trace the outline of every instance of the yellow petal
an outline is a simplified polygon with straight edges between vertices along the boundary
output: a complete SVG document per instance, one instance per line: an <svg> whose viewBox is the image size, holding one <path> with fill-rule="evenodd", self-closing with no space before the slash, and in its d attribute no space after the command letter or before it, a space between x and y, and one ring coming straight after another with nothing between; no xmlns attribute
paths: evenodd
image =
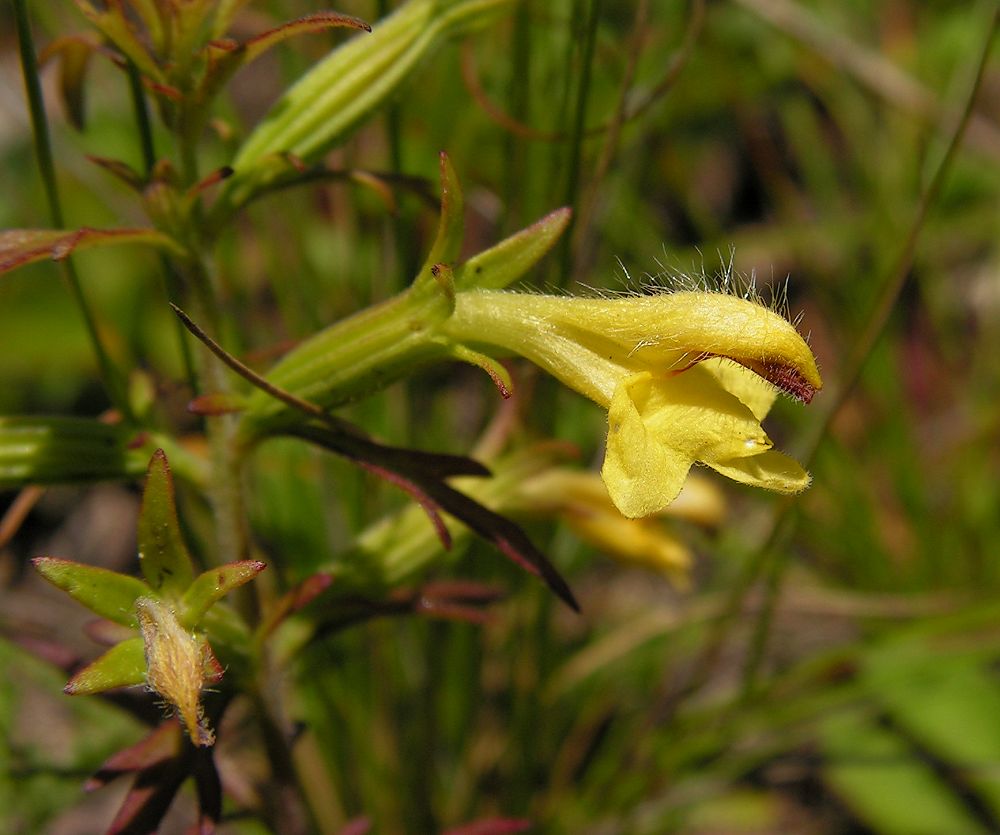
<svg viewBox="0 0 1000 835"><path fill-rule="evenodd" d="M646 568L667 575L681 586L686 586L692 559L690 550L674 535L658 524L650 521L625 518L609 506L607 510L585 508L566 514L567 521L577 535L593 544L617 561Z"/></svg>
<svg viewBox="0 0 1000 835"><path fill-rule="evenodd" d="M699 367L694 367L677 376L655 379L646 371L624 379L615 391L609 411L609 431L606 455L602 475L613 502L624 515L635 518L658 512L677 496L693 463L723 461L757 455L770 448L771 444L753 413L736 398L724 390L709 372Z"/></svg>
<svg viewBox="0 0 1000 835"><path fill-rule="evenodd" d="M720 358L713 358L701 362L702 367L714 376L719 383L751 410L758 420L763 420L770 410L778 394L778 389L751 370L731 360Z"/></svg>
<svg viewBox="0 0 1000 835"><path fill-rule="evenodd" d="M727 461L709 461L705 462L719 473L739 482L783 493L797 493L807 488L811 480L809 474L792 458L775 450L769 450L759 455Z"/></svg>

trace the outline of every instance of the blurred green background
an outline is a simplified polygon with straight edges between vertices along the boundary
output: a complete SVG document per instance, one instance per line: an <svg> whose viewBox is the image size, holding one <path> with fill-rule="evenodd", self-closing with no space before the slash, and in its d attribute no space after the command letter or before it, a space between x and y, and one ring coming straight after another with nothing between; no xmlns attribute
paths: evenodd
<svg viewBox="0 0 1000 835"><path fill-rule="evenodd" d="M492 815L530 819L539 833L944 833L1000 832L1000 274L1000 65L993 56L975 100L965 140L927 214L887 328L827 427L812 462L813 487L792 504L725 483L729 517L717 534L681 526L696 556L689 589L678 590L660 575L612 562L557 525L533 524L531 535L568 576L583 605L579 617L561 609L542 588L474 543L442 563L439 575L488 579L510 590L485 626L400 619L378 622L334 635L308 650L301 714L313 729L329 776L330 819L369 816L375 832L433 832ZM535 288L620 290L733 266L763 286L788 284L788 304L809 334L828 388L807 408L781 400L767 426L779 448L804 451L904 250L920 203L965 106L996 3L745 0L662 3L614 0L527 0L491 30L440 52L411 79L403 95L330 157L333 165L422 176L435 196L438 151L447 150L467 193L469 252L478 250L562 204L575 206L575 226L531 278ZM436 204L404 190L387 197L357 182L290 190L257 202L219 249L225 304L252 352L297 338L407 285L435 232ZM13 832L93 832L108 813L76 808L85 775L138 730L107 704L61 697L61 678L8 642L0 645L0 828ZM0 278L0 413L97 414L107 406L81 322L54 266L46 262ZM254 522L263 550L303 573L349 545L351 535L401 499L349 467L307 451L272 446L254 464ZM79 255L80 275L118 358L152 375L164 410L180 420L188 396L156 256L130 247ZM84 157L92 153L141 162L123 75L98 57L89 76L86 130L73 131L60 109L52 67L44 74L68 226L139 225L143 218L130 194ZM24 567L25 558L44 553L127 566L131 532L94 524L135 506L130 487L52 490L0 557L4 627L58 616ZM442 366L350 408L350 417L377 435L424 449L467 453L497 408L495 391L476 371ZM24 105L10 7L0 8L0 228L48 226ZM598 409L521 367L523 436L571 440L584 463L599 466L605 419ZM237 78L218 115L239 138L286 85L346 35L297 38ZM38 44L84 26L69 1L32 4ZM246 35L318 7L304 0L252 3L238 23ZM375 20L394 3L344 0L337 9ZM228 160L234 141L217 136L206 145L205 167ZM233 820L223 832L256 832L252 824Z"/></svg>

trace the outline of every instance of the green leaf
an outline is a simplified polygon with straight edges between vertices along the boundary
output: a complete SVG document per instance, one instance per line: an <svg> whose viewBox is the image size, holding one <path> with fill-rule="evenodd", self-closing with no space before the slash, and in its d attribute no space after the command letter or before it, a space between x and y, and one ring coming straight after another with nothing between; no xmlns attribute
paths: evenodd
<svg viewBox="0 0 1000 835"><path fill-rule="evenodd" d="M170 237L152 228L131 228L99 229L84 227L76 230L30 229L14 229L0 232L0 275L31 263L47 259L58 261L65 259L76 250L132 243L148 244L180 255L183 251L182 247Z"/></svg>
<svg viewBox="0 0 1000 835"><path fill-rule="evenodd" d="M76 5L87 19L110 41L125 55L132 60L143 74L154 82L164 82L164 76L149 52L134 32L121 3L111 3L103 10L97 8L87 0L75 0Z"/></svg>
<svg viewBox="0 0 1000 835"><path fill-rule="evenodd" d="M72 677L63 690L70 695L87 695L101 692L114 688L145 684L146 666L143 638L137 637L119 643Z"/></svg>
<svg viewBox="0 0 1000 835"><path fill-rule="evenodd" d="M138 477L145 469L144 455L129 448L133 434L127 427L106 424L95 419L63 417L10 416L0 418L0 488L19 488L32 484L62 484Z"/></svg>
<svg viewBox="0 0 1000 835"><path fill-rule="evenodd" d="M204 572L193 581L184 594L181 603L179 621L187 629L193 629L212 605L234 589L250 581L265 568L266 564L260 561L248 560L231 563L213 568Z"/></svg>
<svg viewBox="0 0 1000 835"><path fill-rule="evenodd" d="M965 809L959 797L935 772L907 742L891 730L880 726L875 719L859 714L839 714L825 719L821 726L822 747L826 764L823 769L824 780L871 830L882 835L939 835L943 833L960 833L974 835L985 831Z"/></svg>
<svg viewBox="0 0 1000 835"><path fill-rule="evenodd" d="M67 560L50 557L38 557L31 562L43 577L98 615L121 625L136 627L134 604L138 597L149 594L149 587L140 579L101 568Z"/></svg>
<svg viewBox="0 0 1000 835"><path fill-rule="evenodd" d="M194 579L194 570L191 558L182 537L176 513L174 487L165 453L157 449L150 460L138 523L138 544L141 569L151 587L178 599Z"/></svg>
<svg viewBox="0 0 1000 835"><path fill-rule="evenodd" d="M894 722L954 772L956 779L979 796L996 815L1000 817L1000 776L995 767L996 754L1000 749L1000 688L994 674L983 667L987 661L975 655L938 651L929 640L893 641L866 658L865 681Z"/></svg>
<svg viewBox="0 0 1000 835"><path fill-rule="evenodd" d="M565 229L571 216L571 209L563 207L547 215L531 226L513 235L491 248L471 258L455 272L455 289L462 290L473 288L501 289L520 279L530 268L548 252Z"/></svg>

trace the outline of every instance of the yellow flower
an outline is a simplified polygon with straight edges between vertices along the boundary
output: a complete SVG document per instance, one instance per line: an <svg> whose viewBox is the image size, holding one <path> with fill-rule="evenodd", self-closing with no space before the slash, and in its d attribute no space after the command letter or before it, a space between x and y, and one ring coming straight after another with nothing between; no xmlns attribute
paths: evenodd
<svg viewBox="0 0 1000 835"><path fill-rule="evenodd" d="M511 507L522 512L559 515L581 539L589 542L618 562L640 566L666 575L679 587L688 587L692 553L673 528L667 528L654 519L625 518L611 502L607 491L594 473L557 467L544 470L521 481L511 501ZM719 525L725 514L725 503L718 489L706 480L692 477L685 485L677 501L659 514L711 528Z"/></svg>
<svg viewBox="0 0 1000 835"><path fill-rule="evenodd" d="M499 347L526 357L609 410L609 437L602 475L613 502L625 516L638 517L658 512L678 495L692 465L700 462L737 481L781 492L798 492L809 484L809 476L795 461L776 451L760 424L780 390L805 403L823 386L812 353L800 335L784 317L753 300L718 293L690 291L609 299L561 297L478 290L458 294L455 311L445 325L448 335L465 343Z"/></svg>

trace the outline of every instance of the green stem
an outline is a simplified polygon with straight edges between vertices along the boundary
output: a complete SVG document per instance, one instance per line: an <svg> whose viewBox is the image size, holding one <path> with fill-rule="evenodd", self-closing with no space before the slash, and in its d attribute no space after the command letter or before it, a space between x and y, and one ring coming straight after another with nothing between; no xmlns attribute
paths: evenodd
<svg viewBox="0 0 1000 835"><path fill-rule="evenodd" d="M50 136L45 112L44 101L37 69L37 60L25 0L13 0L21 64L32 125L36 157L45 189L51 224L56 228L64 228L64 221L54 166ZM61 261L63 274L73 299L83 318L86 329L111 401L129 421L134 419L128 399L125 382L112 361L101 339L95 317L85 296L71 257Z"/></svg>
<svg viewBox="0 0 1000 835"><path fill-rule="evenodd" d="M148 181L156 162L156 153L152 127L147 99L142 84L141 75L133 62L128 61L127 68L130 95L138 134L144 172ZM175 325L182 360L189 385L195 391L197 384L197 376L194 358L183 325L178 321ZM160 262L167 299L180 303L180 282L176 268L167 257L161 254Z"/></svg>
<svg viewBox="0 0 1000 835"><path fill-rule="evenodd" d="M584 35L583 49L581 57L580 79L576 94L573 122L569 145L569 158L567 164L567 180L562 203L566 206L574 206L580 187L579 181L583 142L585 137L587 110L590 97L590 89L597 30L602 0L590 0ZM573 272L573 221L572 217L569 226L560 244L561 283L566 284Z"/></svg>
<svg viewBox="0 0 1000 835"><path fill-rule="evenodd" d="M242 476L241 458L236 439L237 421L233 414L206 417L206 427L212 463L208 496L213 509L216 543L216 562L222 564L247 558L249 547L245 516ZM205 323L212 332L221 333L221 317L206 266L201 261L190 264L184 282L189 294L195 318ZM229 394L233 391L232 378L224 364L213 354L206 349L200 353L199 389L202 393Z"/></svg>
<svg viewBox="0 0 1000 835"><path fill-rule="evenodd" d="M141 77L134 63L128 60L127 67L127 75L131 100L138 130L144 170L147 177L151 174L156 160L154 143L148 105L142 85Z"/></svg>

